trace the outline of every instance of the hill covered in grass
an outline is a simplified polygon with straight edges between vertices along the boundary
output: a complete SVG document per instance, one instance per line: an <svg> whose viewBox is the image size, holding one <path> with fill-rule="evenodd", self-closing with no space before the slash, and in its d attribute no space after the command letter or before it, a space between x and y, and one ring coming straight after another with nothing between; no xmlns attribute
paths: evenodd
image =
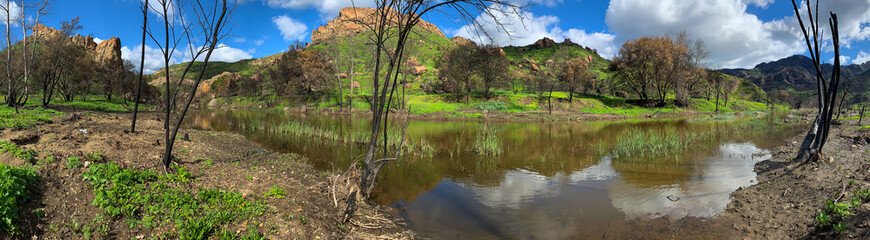
<svg viewBox="0 0 870 240"><path fill-rule="evenodd" d="M451 117L473 117L481 111L512 113L549 111L551 108L563 113L599 113L635 116L654 113L662 111L633 105L628 97L613 97L613 93L590 95L580 94L573 102L564 89L555 89L549 105L543 96L539 79L554 79L566 62L571 59L582 59L587 63L596 81L605 82L614 82L616 73L610 70L611 61L599 55L596 50L565 38L560 44L546 37L526 46L508 46L499 48L509 63L507 78L493 88L493 96L485 97L481 90L472 91L472 101L459 103L454 94L433 92L434 87L446 78L438 73L444 65L444 55L461 44L475 44L471 41L460 37L448 38L434 25L425 22L415 26L405 49L405 57L399 78L402 83L397 104L403 107L413 106L411 112L419 114L445 114ZM368 109L371 95L375 48L372 43L373 33L357 25L364 20L363 15L345 8L338 17L312 32L313 42L290 51L312 51L329 61L331 68L325 70L332 79L326 80L335 87L339 84L345 87L341 94L336 88L319 98L279 96L267 91L249 91L245 94L236 93L201 102L212 102L211 106L261 107L286 109L301 106L305 109L339 109L338 94L347 105L347 99L353 100L353 108L362 111ZM275 69L286 53L280 53L257 59L248 59L233 63L210 62L204 76L205 85L217 82L207 80L231 73L242 78L255 76L263 82L269 82L273 76L267 72L271 69ZM742 81L728 106L721 106L721 110L730 111L761 110L769 108L767 95L763 90L750 81ZM671 112L681 112L685 110L712 111L715 107L714 100L705 98L694 101L682 111L671 105ZM170 67L174 77L179 77L186 64L180 64ZM202 63L195 63L187 78L195 78ZM165 73L161 70L151 75L150 79L160 79ZM347 91L347 86L354 86L352 97Z"/></svg>

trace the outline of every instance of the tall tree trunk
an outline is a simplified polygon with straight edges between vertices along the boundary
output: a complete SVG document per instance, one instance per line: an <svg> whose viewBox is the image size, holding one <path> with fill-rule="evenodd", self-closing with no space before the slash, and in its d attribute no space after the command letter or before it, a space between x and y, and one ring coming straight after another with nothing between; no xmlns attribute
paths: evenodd
<svg viewBox="0 0 870 240"><path fill-rule="evenodd" d="M804 140L796 159L797 161L816 160L823 158L823 148L827 141L836 104L837 95L840 82L841 71L838 24L838 20L837 15L832 12L829 19L830 29L832 35L831 39L834 47L834 62L832 74L829 82L825 78L821 66L821 60L822 37L819 33L819 18L817 12L814 18L811 6L810 1L805 1L807 7L806 9L810 24L809 28L806 27L802 17L797 17L808 49L816 71L816 78L818 89L819 110L813 125ZM792 1L796 16L801 16L797 3L793 0Z"/></svg>
<svg viewBox="0 0 870 240"><path fill-rule="evenodd" d="M224 22L227 11L226 0L223 0L221 13L217 21L213 27L210 45L204 59L202 67L197 77L197 81L191 89L187 100L172 130L171 135L167 135L166 143L166 147L164 151L163 159L164 167L168 169L170 165L172 157L171 153L178 131L180 128L186 114L194 98L197 87L200 84L207 67L210 58L220 39L219 37L220 31ZM168 126L169 120L167 116L166 122ZM169 134L169 128L165 133Z"/></svg>
<svg viewBox="0 0 870 240"><path fill-rule="evenodd" d="M4 10L6 14L6 44L7 48L6 67L6 75L8 82L8 90L7 103L10 107L14 107L17 115L18 111L18 107L16 103L16 98L13 87L13 81L11 71L11 51L12 53L11 34L10 30L11 28L11 16L10 0L7 0L5 5Z"/></svg>
<svg viewBox="0 0 870 240"><path fill-rule="evenodd" d="M145 0L145 3L142 8L143 15L142 38L142 47L140 61L139 77L137 83L137 90L134 105L131 127L130 133L135 133L136 125L137 118L138 114L139 103L141 99L141 91L144 74L145 48L146 39L147 23L147 16L148 12L149 0ZM168 67L166 70L168 71Z"/></svg>
<svg viewBox="0 0 870 240"><path fill-rule="evenodd" d="M170 121L172 107L169 105L173 103L170 100L171 85L170 80L170 51L169 47L170 45L170 38L168 8L168 2L162 2L165 35L165 48L163 53L164 57L165 83L166 88L164 93L165 107L165 113L163 121L165 147L163 159L162 159L164 170L169 170L169 166L171 162L171 152L170 131L169 125Z"/></svg>
<svg viewBox="0 0 870 240"><path fill-rule="evenodd" d="M353 106L354 90L354 58L355 58L353 54L351 54L351 64L350 71L349 94L350 96L348 101L349 105L348 109L352 114L353 110Z"/></svg>

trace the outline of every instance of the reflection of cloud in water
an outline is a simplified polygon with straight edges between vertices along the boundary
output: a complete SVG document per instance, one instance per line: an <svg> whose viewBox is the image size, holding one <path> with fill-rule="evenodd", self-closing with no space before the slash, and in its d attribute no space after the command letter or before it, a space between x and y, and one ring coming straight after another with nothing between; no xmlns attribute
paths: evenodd
<svg viewBox="0 0 870 240"><path fill-rule="evenodd" d="M683 184L666 185L653 188L643 188L626 182L622 179L614 179L608 186L608 193L612 201L613 206L630 218L667 216L671 219L677 219L688 216L703 217L710 217L724 210L730 200L730 193L740 187L745 187L751 185L750 181L755 180L754 164L758 161L770 158L769 152L758 148L750 143L730 143L719 146L719 155L707 159L708 164L707 171L698 176L693 177ZM753 159L752 154L765 153L761 159ZM679 197L678 201L674 202L668 199L669 194Z"/></svg>
<svg viewBox="0 0 870 240"><path fill-rule="evenodd" d="M568 176L571 182L576 184L584 181L597 180L606 180L611 178L617 175L616 171L615 171L611 165L611 156L604 156L598 164L582 170L582 171L575 172Z"/></svg>
<svg viewBox="0 0 870 240"><path fill-rule="evenodd" d="M558 183L551 181L548 177L540 175L536 173L522 169L516 170L508 170L500 181L497 187L482 186L475 184L458 183L462 186L474 192L477 198L480 203L489 207L502 207L516 209L520 208L521 203L537 198L541 198L552 197L558 194L560 186Z"/></svg>
<svg viewBox="0 0 870 240"><path fill-rule="evenodd" d="M605 157L597 164L581 171L575 172L567 176L561 173L559 173L552 177L543 176L537 173L522 169L512 170L507 170L497 187L486 186L470 183L457 183L465 188L473 191L476 195L479 202L484 205L491 207L503 207L516 209L520 208L522 203L531 201L537 198L546 198L558 196L561 188L564 188L563 183L568 182L572 184L583 185L585 181L594 181L607 180L617 175L616 171L610 166L611 161L610 157Z"/></svg>

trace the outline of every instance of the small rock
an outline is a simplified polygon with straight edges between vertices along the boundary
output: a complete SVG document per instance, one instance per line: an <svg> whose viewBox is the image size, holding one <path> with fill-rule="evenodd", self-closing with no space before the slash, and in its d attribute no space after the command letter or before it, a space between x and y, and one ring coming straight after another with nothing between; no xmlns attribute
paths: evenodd
<svg viewBox="0 0 870 240"><path fill-rule="evenodd" d="M83 168L88 168L90 166L91 162L89 161L85 161L83 166L85 167Z"/></svg>

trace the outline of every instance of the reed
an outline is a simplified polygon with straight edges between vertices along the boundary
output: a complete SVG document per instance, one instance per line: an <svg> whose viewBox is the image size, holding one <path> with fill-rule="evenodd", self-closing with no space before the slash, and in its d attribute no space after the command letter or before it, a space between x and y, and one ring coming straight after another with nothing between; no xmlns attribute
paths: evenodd
<svg viewBox="0 0 870 240"><path fill-rule="evenodd" d="M483 130L478 132L474 139L473 150L476 153L482 155L487 155L491 156L500 155L503 151L502 147L501 142L495 131L491 129Z"/></svg>

